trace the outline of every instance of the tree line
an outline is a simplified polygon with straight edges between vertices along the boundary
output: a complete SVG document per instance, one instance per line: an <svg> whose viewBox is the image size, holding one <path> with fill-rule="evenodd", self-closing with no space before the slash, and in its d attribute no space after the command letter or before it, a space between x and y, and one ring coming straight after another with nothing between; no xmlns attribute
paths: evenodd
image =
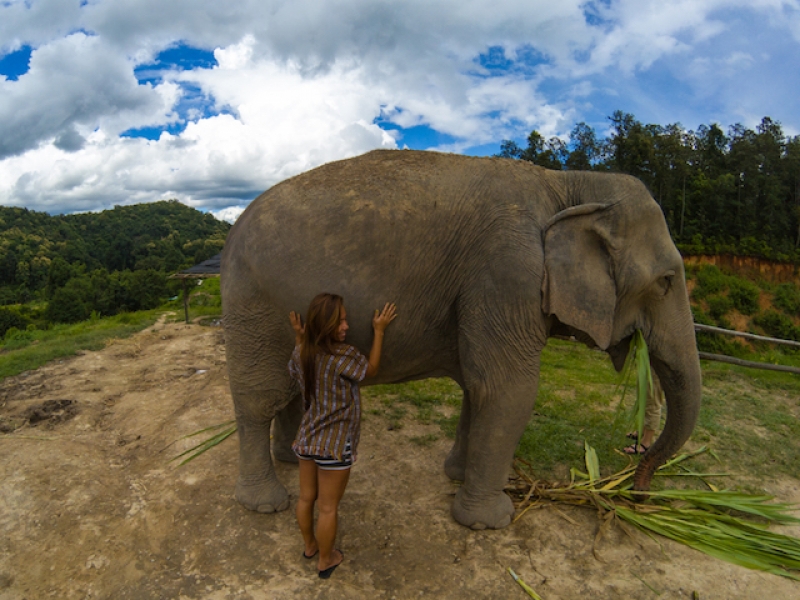
<svg viewBox="0 0 800 600"><path fill-rule="evenodd" d="M679 124L662 125L644 124L628 113L617 111L611 116L609 134L601 139L593 128L582 122L575 125L566 141L556 137L546 139L536 130L531 132L524 148L512 140L504 140L498 156L529 161L550 169L611 171L630 174L642 180L661 207L674 240L684 254L733 254L800 263L800 136L785 136L780 123L765 116L754 131L738 123L724 131L719 124L701 125L694 131L685 129Z"/></svg>
<svg viewBox="0 0 800 600"><path fill-rule="evenodd" d="M175 291L167 279L168 275L209 258L221 251L231 225L173 200L119 207L101 212L54 216L22 208L0 207L0 336L11 326L21 328L34 322L75 322L88 318L93 312L107 317L120 312L154 308Z"/></svg>

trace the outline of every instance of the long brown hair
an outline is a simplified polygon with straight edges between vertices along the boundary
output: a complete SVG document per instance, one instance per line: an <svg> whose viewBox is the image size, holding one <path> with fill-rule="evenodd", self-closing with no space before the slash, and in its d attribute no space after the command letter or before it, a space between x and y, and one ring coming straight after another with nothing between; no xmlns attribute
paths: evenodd
<svg viewBox="0 0 800 600"><path fill-rule="evenodd" d="M338 341L335 337L340 323L343 305L343 298L337 294L323 293L316 296L311 302L308 310L300 355L304 381L304 392L305 404L309 405L315 390L316 382L316 357L318 353L334 354L334 346Z"/></svg>

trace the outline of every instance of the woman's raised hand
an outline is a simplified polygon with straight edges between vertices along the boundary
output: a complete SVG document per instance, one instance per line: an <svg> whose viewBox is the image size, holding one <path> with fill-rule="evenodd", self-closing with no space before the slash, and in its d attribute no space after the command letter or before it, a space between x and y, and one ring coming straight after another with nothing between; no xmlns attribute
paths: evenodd
<svg viewBox="0 0 800 600"><path fill-rule="evenodd" d="M386 328L396 317L396 305L393 303L386 303L382 310L380 311L376 308L372 323L374 331L382 333Z"/></svg>
<svg viewBox="0 0 800 600"><path fill-rule="evenodd" d="M305 327L302 323L301 315L293 311L289 313L289 319L296 336L296 345L301 345Z"/></svg>

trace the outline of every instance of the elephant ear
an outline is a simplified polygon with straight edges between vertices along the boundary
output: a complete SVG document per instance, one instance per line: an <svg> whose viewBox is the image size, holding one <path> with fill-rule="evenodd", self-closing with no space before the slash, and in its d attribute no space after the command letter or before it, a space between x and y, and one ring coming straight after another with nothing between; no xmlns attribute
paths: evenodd
<svg viewBox="0 0 800 600"><path fill-rule="evenodd" d="M547 314L556 316L561 322L588 334L601 349L607 349L611 340L617 296L611 251L613 246L607 224L609 204L586 204L565 209L550 219L544 233L545 274L543 281L543 311Z"/></svg>

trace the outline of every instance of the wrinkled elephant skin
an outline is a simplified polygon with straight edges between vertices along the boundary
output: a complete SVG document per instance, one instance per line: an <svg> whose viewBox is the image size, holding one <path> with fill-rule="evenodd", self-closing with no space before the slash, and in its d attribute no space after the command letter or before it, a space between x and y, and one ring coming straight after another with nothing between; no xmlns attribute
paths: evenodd
<svg viewBox="0 0 800 600"><path fill-rule="evenodd" d="M670 238L660 209L639 180L623 175L549 171L521 161L410 151L375 151L359 157L325 165L276 185L256 199L239 218L228 236L221 265L224 321L230 381L240 438L240 471L235 496L248 508L268 513L288 507L286 488L275 477L269 444L272 421L274 457L291 461L290 444L301 415L299 389L290 380L286 366L295 340L287 315L291 310L304 312L313 296L324 291L343 295L349 316L348 341L366 353L371 343L370 315L386 301L396 302L399 315L386 335L380 374L365 385L431 377L450 376L463 388L464 398L455 443L444 464L448 476L463 481L451 509L456 521L473 528L499 528L509 524L514 509L503 491L509 465L532 410L538 383L540 353L550 335L570 335L608 351L617 367L635 328L642 329L667 397L668 413L665 431L642 460L636 478L636 489L646 489L654 470L687 441L696 421L700 397L700 371L681 258Z"/></svg>

